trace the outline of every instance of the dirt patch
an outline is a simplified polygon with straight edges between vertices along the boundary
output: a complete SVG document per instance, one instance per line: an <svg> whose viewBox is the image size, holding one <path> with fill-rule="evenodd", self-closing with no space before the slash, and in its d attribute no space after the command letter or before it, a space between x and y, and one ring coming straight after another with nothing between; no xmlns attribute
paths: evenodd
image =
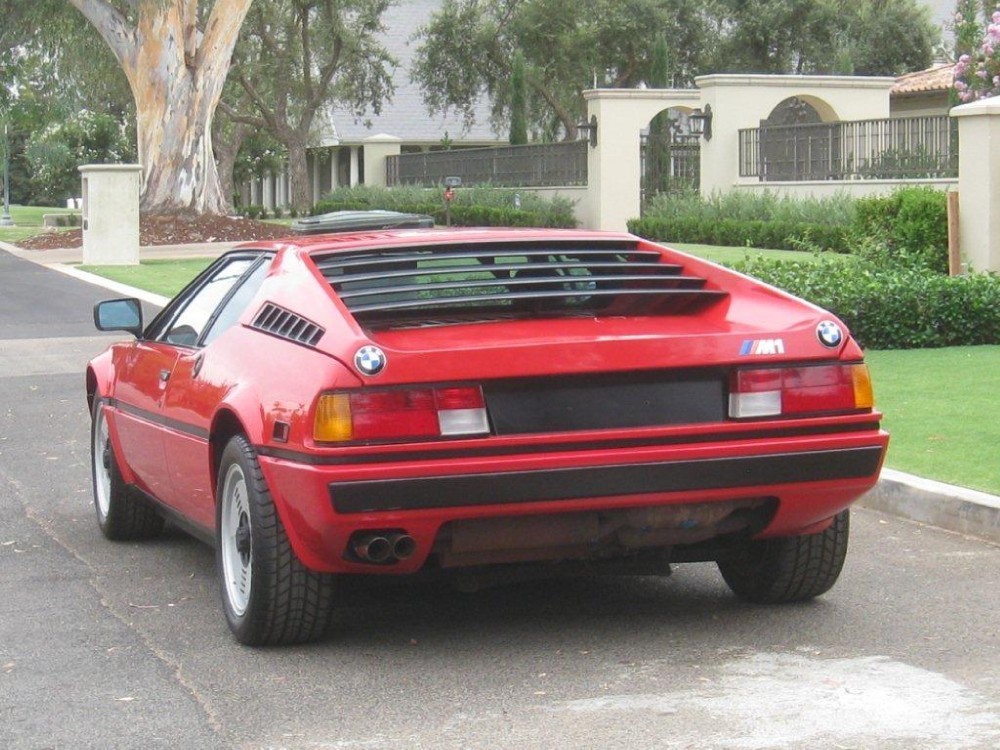
<svg viewBox="0 0 1000 750"><path fill-rule="evenodd" d="M290 236L291 232L289 227L247 219L216 216L182 217L154 216L142 216L140 220L140 246L222 242L229 243L273 239ZM21 248L39 250L73 248L82 247L82 229L60 232L42 233L15 243Z"/></svg>

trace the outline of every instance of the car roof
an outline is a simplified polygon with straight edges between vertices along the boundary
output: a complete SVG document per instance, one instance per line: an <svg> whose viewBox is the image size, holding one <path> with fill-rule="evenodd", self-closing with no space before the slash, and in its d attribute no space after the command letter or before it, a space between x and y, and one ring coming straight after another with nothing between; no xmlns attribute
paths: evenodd
<svg viewBox="0 0 1000 750"><path fill-rule="evenodd" d="M623 232L537 228L472 228L436 229L407 229L371 231L318 235L292 236L271 242L240 245L237 249L261 248L278 249L297 249L310 255L315 255L362 249L443 245L463 243L544 241L548 240L571 241L640 241L636 236Z"/></svg>

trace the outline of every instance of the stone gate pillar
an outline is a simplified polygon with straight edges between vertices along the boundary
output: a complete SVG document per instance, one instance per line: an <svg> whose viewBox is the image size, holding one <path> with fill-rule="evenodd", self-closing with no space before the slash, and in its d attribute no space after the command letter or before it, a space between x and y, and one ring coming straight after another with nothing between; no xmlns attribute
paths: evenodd
<svg viewBox="0 0 1000 750"><path fill-rule="evenodd" d="M950 115L958 118L959 136L959 242L963 259L971 270L1000 272L1000 97L986 99L952 108Z"/></svg>
<svg viewBox="0 0 1000 750"><path fill-rule="evenodd" d="M588 189L585 216L585 228L618 231L626 231L627 221L640 216L641 186L640 142L642 132L657 113L672 107L690 111L698 106L700 93L695 90L655 89L596 89L583 92L588 107L587 119L596 118L597 128L597 147L588 147Z"/></svg>

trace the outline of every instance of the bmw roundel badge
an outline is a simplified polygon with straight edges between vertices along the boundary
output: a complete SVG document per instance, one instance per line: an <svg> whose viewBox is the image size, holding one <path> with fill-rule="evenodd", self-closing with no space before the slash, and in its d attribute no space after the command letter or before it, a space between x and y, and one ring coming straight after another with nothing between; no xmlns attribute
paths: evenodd
<svg viewBox="0 0 1000 750"><path fill-rule="evenodd" d="M839 325L832 321L827 320L819 323L816 330L819 341L825 346L830 348L834 348L840 345L843 339L843 333Z"/></svg>
<svg viewBox="0 0 1000 750"><path fill-rule="evenodd" d="M380 373L384 368L387 362L384 352L378 347L369 345L361 348L357 351L354 358L354 362L357 368L363 373L370 376Z"/></svg>

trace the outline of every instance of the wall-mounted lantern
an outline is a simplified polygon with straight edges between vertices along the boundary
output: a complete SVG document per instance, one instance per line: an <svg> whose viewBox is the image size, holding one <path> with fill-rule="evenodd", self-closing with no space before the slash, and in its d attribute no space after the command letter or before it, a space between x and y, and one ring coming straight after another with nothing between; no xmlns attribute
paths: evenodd
<svg viewBox="0 0 1000 750"><path fill-rule="evenodd" d="M712 134L712 124L713 116L710 104L706 104L704 110L700 109L694 110L689 116L689 127L692 134L703 137L707 140L711 140Z"/></svg>
<svg viewBox="0 0 1000 750"><path fill-rule="evenodd" d="M591 115L589 122L578 123L577 127L579 131L588 133L590 146L596 149L598 141L597 138L598 125L596 115Z"/></svg>

